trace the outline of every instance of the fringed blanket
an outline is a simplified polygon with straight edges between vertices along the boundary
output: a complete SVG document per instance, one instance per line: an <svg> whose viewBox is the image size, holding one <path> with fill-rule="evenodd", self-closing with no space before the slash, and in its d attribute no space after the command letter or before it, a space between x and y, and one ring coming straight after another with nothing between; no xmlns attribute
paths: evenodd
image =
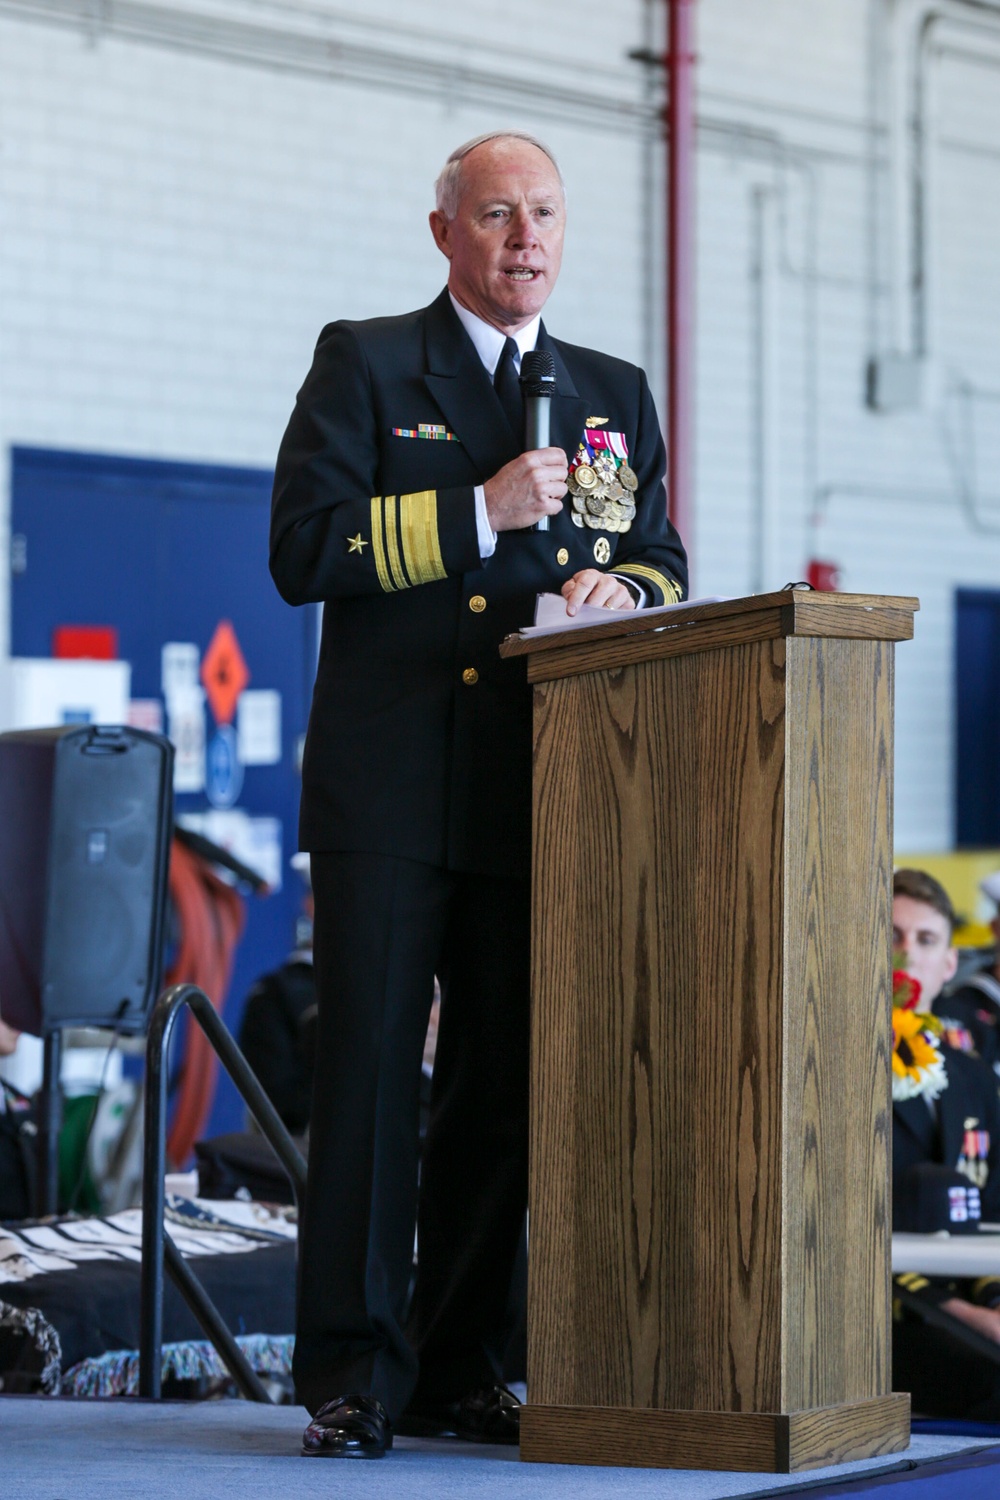
<svg viewBox="0 0 1000 1500"><path fill-rule="evenodd" d="M61 1394L82 1397L101 1397L139 1394L139 1354L137 1350L112 1352L81 1362L65 1372L61 1380ZM192 1342L163 1345L161 1372L162 1380L175 1379L229 1378L229 1373L211 1342ZM237 1342L253 1370L260 1375L290 1375L294 1340L292 1336L256 1335L237 1336Z"/></svg>
<svg viewBox="0 0 1000 1500"><path fill-rule="evenodd" d="M132 1394L137 1391L141 1212L132 1210L101 1219L66 1219L40 1224L0 1225L0 1390L92 1395ZM259 1374L289 1373L294 1320L295 1210L258 1204L171 1198L167 1200L167 1231L205 1287ZM225 1367L167 1278L164 1293L164 1378L223 1377Z"/></svg>

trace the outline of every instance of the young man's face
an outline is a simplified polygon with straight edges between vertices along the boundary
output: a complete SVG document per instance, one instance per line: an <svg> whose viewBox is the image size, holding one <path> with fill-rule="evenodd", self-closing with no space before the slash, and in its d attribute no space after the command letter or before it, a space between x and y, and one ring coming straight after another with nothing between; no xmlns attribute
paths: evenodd
<svg viewBox="0 0 1000 1500"><path fill-rule="evenodd" d="M927 1010L956 971L959 956L951 941L950 925L946 918L929 904L904 895L896 895L893 902L893 943L895 951L902 951L907 971L921 984L920 1008Z"/></svg>

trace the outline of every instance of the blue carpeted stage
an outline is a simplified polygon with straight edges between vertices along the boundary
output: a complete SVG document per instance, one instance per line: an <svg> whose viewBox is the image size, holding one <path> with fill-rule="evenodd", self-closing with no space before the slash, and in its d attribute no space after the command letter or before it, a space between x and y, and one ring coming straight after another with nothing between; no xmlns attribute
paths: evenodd
<svg viewBox="0 0 1000 1500"><path fill-rule="evenodd" d="M628 1496L675 1500L719 1500L809 1493L811 1497L880 1494L880 1500L988 1500L1000 1495L1000 1441L990 1437L918 1432L908 1452L795 1476L598 1468L522 1464L512 1450L402 1439L382 1462L310 1461L298 1457L298 1441L306 1416L300 1408L254 1406L240 1401L158 1403L119 1398L93 1401L0 1396L0 1493L4 1500L106 1500L113 1493L135 1500L270 1500L287 1493L301 1500L403 1497L407 1500L557 1500L624 1500Z"/></svg>

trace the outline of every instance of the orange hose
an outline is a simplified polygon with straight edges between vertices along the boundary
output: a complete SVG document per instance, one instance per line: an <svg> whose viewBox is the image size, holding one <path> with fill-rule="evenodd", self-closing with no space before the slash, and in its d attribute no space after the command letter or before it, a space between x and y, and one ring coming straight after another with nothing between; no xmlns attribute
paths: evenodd
<svg viewBox="0 0 1000 1500"><path fill-rule="evenodd" d="M171 851L169 889L179 919L180 943L175 959L165 978L165 984L192 983L202 989L221 1014L231 979L234 953L245 923L245 909L238 893L218 877L208 863L174 839ZM194 1144L205 1130L212 1105L218 1071L218 1058L199 1026L189 1022L177 1101L168 1133L167 1156L178 1169L188 1161Z"/></svg>

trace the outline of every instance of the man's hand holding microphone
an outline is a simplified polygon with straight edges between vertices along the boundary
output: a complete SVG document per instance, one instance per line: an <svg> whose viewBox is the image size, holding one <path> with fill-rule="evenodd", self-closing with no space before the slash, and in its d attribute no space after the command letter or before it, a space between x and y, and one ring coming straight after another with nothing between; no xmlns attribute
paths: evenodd
<svg viewBox="0 0 1000 1500"><path fill-rule="evenodd" d="M559 514L567 491L568 459L563 449L549 445L549 417L555 386L554 360L550 351L532 351L523 357L520 382L524 406L524 451L483 486L488 520L494 532L529 529L549 531L549 516ZM567 613L574 616L582 603L618 609L635 608L634 596L615 576L590 567L567 579L560 590L567 603Z"/></svg>

